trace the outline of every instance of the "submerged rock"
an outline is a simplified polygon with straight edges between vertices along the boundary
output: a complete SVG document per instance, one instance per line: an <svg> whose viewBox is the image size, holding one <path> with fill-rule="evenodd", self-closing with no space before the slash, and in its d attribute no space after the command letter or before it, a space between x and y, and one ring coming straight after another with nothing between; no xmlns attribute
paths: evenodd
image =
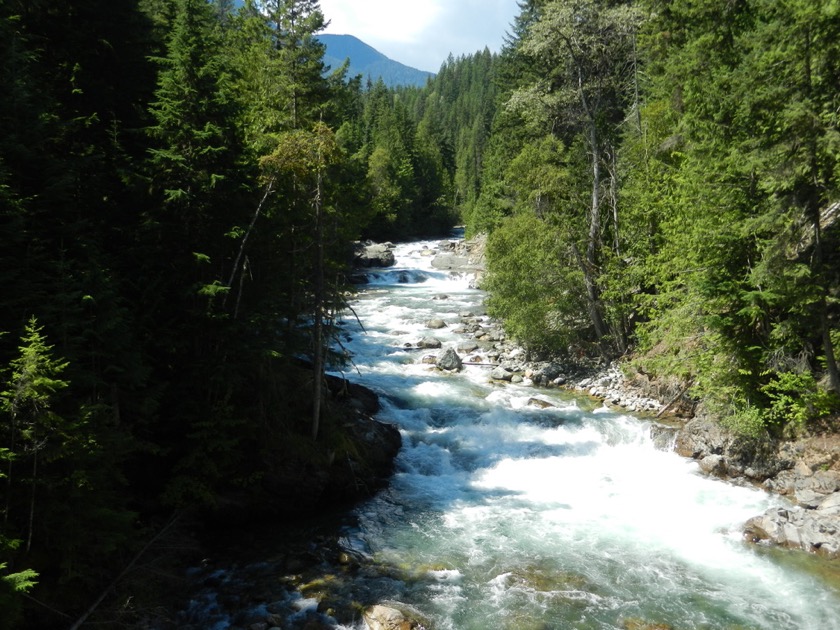
<svg viewBox="0 0 840 630"><path fill-rule="evenodd" d="M527 402L527 405L543 409L550 408L554 408L557 406L550 402L535 397L531 397Z"/></svg>

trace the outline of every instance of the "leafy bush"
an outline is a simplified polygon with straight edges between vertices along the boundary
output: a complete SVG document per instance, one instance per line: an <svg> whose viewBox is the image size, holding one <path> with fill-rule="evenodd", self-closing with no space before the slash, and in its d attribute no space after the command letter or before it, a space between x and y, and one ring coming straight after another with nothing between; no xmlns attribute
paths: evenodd
<svg viewBox="0 0 840 630"><path fill-rule="evenodd" d="M840 399L835 393L821 389L811 372L781 372L775 374L773 379L760 389L767 396L770 403L765 412L766 420L770 423L781 425L791 424L798 429L804 428L812 421L829 414L840 406Z"/></svg>
<svg viewBox="0 0 840 630"><path fill-rule="evenodd" d="M582 274L569 259L570 254L561 234L549 224L528 213L507 218L488 238L488 275L485 286L489 292L488 313L503 320L507 331L530 350L536 351L564 349L586 338L591 325L587 316Z"/></svg>

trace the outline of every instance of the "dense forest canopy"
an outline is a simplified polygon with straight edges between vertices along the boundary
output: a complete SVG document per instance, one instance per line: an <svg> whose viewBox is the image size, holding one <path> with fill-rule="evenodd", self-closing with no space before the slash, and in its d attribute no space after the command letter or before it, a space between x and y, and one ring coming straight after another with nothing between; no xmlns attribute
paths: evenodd
<svg viewBox="0 0 840 630"><path fill-rule="evenodd" d="M616 2L599 0L525 2L504 62L518 69L513 80L504 81L481 183L481 196L467 222L472 232L490 229L488 284L492 312L506 320L510 331L537 351L598 354L611 359L635 350L635 367L656 377L679 379L725 422L748 434L799 428L837 408L840 379L837 366L838 322L838 109L837 43L840 9L834 2L742 1L719 4L697 0ZM541 277L540 287L527 286L527 275Z"/></svg>
<svg viewBox="0 0 840 630"><path fill-rule="evenodd" d="M4 288L0 303L0 614L9 627L37 627L77 618L174 512L197 505L212 510L224 495L258 486L263 461L290 456L326 458L342 440L322 406L321 377L348 294L346 271L356 238L394 239L437 234L462 221L470 234L488 233L488 306L519 342L538 355L632 357L634 369L682 383L724 422L747 434L798 432L838 409L840 170L840 5L832 0L523 0L503 51L448 59L425 87L389 88L323 65L325 18L316 0L248 0L238 9L231 0L4 0L0 5L0 276Z"/></svg>

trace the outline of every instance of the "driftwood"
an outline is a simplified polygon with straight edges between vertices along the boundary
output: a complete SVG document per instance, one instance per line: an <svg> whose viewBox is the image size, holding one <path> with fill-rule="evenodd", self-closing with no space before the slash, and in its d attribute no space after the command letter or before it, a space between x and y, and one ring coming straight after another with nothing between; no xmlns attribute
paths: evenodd
<svg viewBox="0 0 840 630"><path fill-rule="evenodd" d="M659 413L656 415L656 419L660 417L664 414L676 403L678 399L682 397L686 392L693 384L694 380L692 379L681 389L677 395L673 397L667 405L661 409Z"/></svg>

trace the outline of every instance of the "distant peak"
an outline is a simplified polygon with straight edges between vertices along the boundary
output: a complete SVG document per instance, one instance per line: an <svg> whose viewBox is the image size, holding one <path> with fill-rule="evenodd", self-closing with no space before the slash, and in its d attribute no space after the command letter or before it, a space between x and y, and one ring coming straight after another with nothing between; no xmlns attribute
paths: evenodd
<svg viewBox="0 0 840 630"><path fill-rule="evenodd" d="M391 59L357 37L349 34L322 34L317 37L326 46L325 63L334 68L340 66L346 59L350 59L349 76L361 75L365 79L369 78L375 81L381 78L386 85L390 87L410 85L424 86L433 73L416 69Z"/></svg>

